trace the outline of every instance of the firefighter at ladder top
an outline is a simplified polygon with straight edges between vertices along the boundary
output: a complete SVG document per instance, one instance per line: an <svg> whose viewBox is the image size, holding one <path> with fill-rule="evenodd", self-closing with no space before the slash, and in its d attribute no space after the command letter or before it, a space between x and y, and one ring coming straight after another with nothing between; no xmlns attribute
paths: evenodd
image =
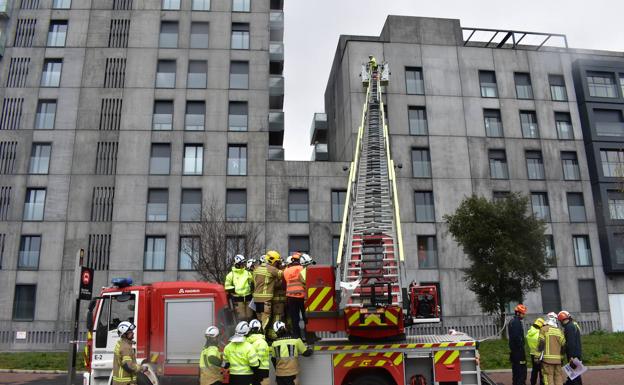
<svg viewBox="0 0 624 385"><path fill-rule="evenodd" d="M257 353L260 364L259 368L256 373L254 380L254 385L269 385L270 382L269 377L269 369L270 349L262 329L261 322L255 318L249 324L250 329L246 340L253 346Z"/></svg>
<svg viewBox="0 0 624 385"><path fill-rule="evenodd" d="M299 373L299 367L298 360L300 355L307 357L312 354L312 349L306 346L300 338L295 338L289 334L285 324L282 322L275 322L273 328L278 338L272 343L271 350L272 359L275 367L276 381L277 385L293 385L298 384L297 377Z"/></svg>
<svg viewBox="0 0 624 385"><path fill-rule="evenodd" d="M272 313L271 309L275 286L281 284L283 272L277 268L281 262L281 257L278 251L271 251L267 252L264 262L262 260L260 266L256 267L253 272L253 279L254 285L253 298L256 309L256 313L261 321L263 330L266 330L271 318Z"/></svg>
<svg viewBox="0 0 624 385"><path fill-rule="evenodd" d="M127 321L122 321L117 328L117 334L121 337L117 342L114 349L113 369L112 378L112 385L134 385L138 383L136 377L138 373L143 371L136 362L136 353L133 344L135 325Z"/></svg>
<svg viewBox="0 0 624 385"><path fill-rule="evenodd" d="M248 322L243 321L238 323L235 329L235 334L230 338L229 343L225 346L223 354L224 362L223 367L229 370L230 376L229 385L250 385L254 383L254 376L258 369L260 364L256 351L252 345L246 341L246 337L250 330Z"/></svg>
<svg viewBox="0 0 624 385"><path fill-rule="evenodd" d="M246 269L246 260L244 256L239 254L234 257L234 265L231 270L226 276L225 281L225 288L233 304L235 314L238 321L250 321L253 317L253 312L249 305L249 304L253 290L253 280L252 273Z"/></svg>
<svg viewBox="0 0 624 385"><path fill-rule="evenodd" d="M304 267L300 263L301 253L295 252L291 258L291 263L284 271L284 278L286 282L286 288L287 306L294 337L298 338L302 338L300 327L301 313L305 319L304 299L305 295L304 285L300 278L300 274Z"/></svg>
<svg viewBox="0 0 624 385"><path fill-rule="evenodd" d="M546 324L541 329L539 335L539 340L538 351L542 357L542 372L545 385L563 385L562 366L562 356L566 342L562 332L557 326L557 321L549 317Z"/></svg>
<svg viewBox="0 0 624 385"><path fill-rule="evenodd" d="M565 310L561 310L558 314L557 318L562 324L566 342L566 347L565 351L567 359L573 368L577 366L571 361L575 358L582 362L582 351L580 327L577 322L574 322L569 312ZM582 380L580 375L573 380L568 379L565 385L582 385Z"/></svg>
<svg viewBox="0 0 624 385"><path fill-rule="evenodd" d="M527 369L525 347L524 328L523 330L522 321L527 312L526 305L520 304L515 307L515 316L509 324L508 330L510 354L510 359L512 366L512 385L525 385L527 376Z"/></svg>
<svg viewBox="0 0 624 385"><path fill-rule="evenodd" d="M222 364L222 354L219 348L218 337L220 333L219 329L215 326L210 326L205 332L206 342L205 346L201 353L199 362L200 372L200 385L221 385L224 379L221 368Z"/></svg>

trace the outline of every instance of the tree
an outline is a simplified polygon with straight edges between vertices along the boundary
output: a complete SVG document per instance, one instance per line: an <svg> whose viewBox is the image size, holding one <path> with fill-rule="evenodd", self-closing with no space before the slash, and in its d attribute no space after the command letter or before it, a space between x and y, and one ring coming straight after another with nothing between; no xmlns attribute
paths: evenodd
<svg viewBox="0 0 624 385"><path fill-rule="evenodd" d="M483 197L472 196L464 199L453 215L448 215L444 217L455 240L461 245L469 260L470 266L463 270L468 288L476 294L479 305L484 312L497 316L499 327L503 327L505 320L505 308L511 301L522 302L525 294L540 287L541 282L547 275L547 262L545 256L546 239L544 235L545 225L543 221L534 217L527 210L529 198L517 193L511 193L506 198L492 202Z"/></svg>
<svg viewBox="0 0 624 385"><path fill-rule="evenodd" d="M224 209L214 200L198 214L199 221L188 224L187 234L199 239L195 242L188 242L182 246L182 251L192 257L192 264L202 280L224 284L226 274L231 270L233 257L237 254L242 254L251 258L258 258L264 250L264 242L260 225L248 222L227 220Z"/></svg>

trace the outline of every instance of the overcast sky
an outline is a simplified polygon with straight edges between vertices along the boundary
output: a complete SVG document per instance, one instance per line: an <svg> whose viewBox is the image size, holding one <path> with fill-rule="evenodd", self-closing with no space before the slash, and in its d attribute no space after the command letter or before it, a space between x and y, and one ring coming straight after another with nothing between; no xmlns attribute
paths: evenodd
<svg viewBox="0 0 624 385"><path fill-rule="evenodd" d="M313 112L324 112L323 96L338 39L341 34L378 36L388 14L461 19L462 27L473 27L507 29L567 34L569 47L620 51L624 51L624 0L527 0L521 1L497 0L285 0L285 100L284 107L286 123L284 144L287 160L309 160L311 155L309 133Z"/></svg>

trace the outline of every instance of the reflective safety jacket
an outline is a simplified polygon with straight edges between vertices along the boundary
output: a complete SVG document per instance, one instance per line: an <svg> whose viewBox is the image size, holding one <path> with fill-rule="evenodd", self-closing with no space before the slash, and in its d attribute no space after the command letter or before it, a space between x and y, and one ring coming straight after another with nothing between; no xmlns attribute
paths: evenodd
<svg viewBox="0 0 624 385"><path fill-rule="evenodd" d="M540 331L539 336L539 342L538 351L543 353L543 362L548 364L561 365L562 361L562 356L564 352L565 341L565 337L560 329L549 325L544 325Z"/></svg>
<svg viewBox="0 0 624 385"><path fill-rule="evenodd" d="M112 375L113 385L127 385L136 383L136 374L139 370L139 367L136 362L136 354L132 341L122 337L118 341L114 349L113 371Z"/></svg>
<svg viewBox="0 0 624 385"><path fill-rule="evenodd" d="M226 275L224 287L225 286L225 291L234 290L234 295L242 297L252 294L252 288L253 278L251 272L243 268L239 268L233 267L231 271Z"/></svg>
<svg viewBox="0 0 624 385"><path fill-rule="evenodd" d="M304 298L305 294L304 290L304 286L300 278L300 274L303 269L302 265L293 265L288 267L284 271L284 278L286 282L286 296L289 297L300 298Z"/></svg>
<svg viewBox="0 0 624 385"><path fill-rule="evenodd" d="M282 271L273 266L264 263L254 269L253 274L254 287L253 298L255 302L265 302L269 301L273 298L275 286L276 284L280 284L283 275Z"/></svg>
<svg viewBox="0 0 624 385"><path fill-rule="evenodd" d="M230 364L229 369L231 375L252 375L253 371L252 368L258 367L260 363L256 352L252 345L246 341L241 342L231 342L226 345L224 349L223 356L225 362Z"/></svg>
<svg viewBox="0 0 624 385"><path fill-rule="evenodd" d="M298 357L301 355L308 356L313 352L298 338L286 337L284 338L280 338L272 343L271 351L271 355L275 360L276 376L280 377L297 375L299 372Z"/></svg>
<svg viewBox="0 0 624 385"><path fill-rule="evenodd" d="M257 334L252 334L247 337L247 341L253 346L256 351L260 364L259 369L270 370L270 349L264 335L260 333L255 333Z"/></svg>
<svg viewBox="0 0 624 385"><path fill-rule="evenodd" d="M527 332L526 336L526 340L529 348L529 352L531 356L533 356L537 357L541 354L538 352L538 345L539 339L540 329L539 329L532 325Z"/></svg>
<svg viewBox="0 0 624 385"><path fill-rule="evenodd" d="M200 385L211 385L217 382L223 382L224 379L221 368L222 354L217 346L211 345L204 348L201 353L199 362L200 372ZM219 363L217 366L217 360Z"/></svg>

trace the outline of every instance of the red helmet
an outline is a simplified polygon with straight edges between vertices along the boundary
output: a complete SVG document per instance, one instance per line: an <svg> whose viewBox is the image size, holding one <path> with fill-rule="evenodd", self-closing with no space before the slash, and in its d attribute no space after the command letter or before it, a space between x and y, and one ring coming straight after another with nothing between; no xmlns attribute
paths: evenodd
<svg viewBox="0 0 624 385"><path fill-rule="evenodd" d="M518 313L525 314L527 313L527 308L526 306L522 304L518 304L515 308L514 311Z"/></svg>
<svg viewBox="0 0 624 385"><path fill-rule="evenodd" d="M557 317L560 322L561 322L565 320L570 318L570 313L567 311L563 310L559 312Z"/></svg>

